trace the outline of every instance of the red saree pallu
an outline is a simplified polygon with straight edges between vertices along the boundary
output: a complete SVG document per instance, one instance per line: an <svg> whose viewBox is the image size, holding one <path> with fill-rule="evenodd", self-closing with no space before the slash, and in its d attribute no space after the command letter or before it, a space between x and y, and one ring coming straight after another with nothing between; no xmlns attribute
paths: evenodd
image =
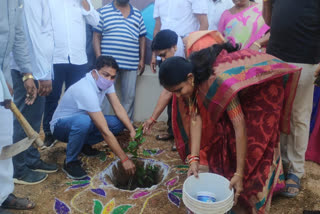
<svg viewBox="0 0 320 214"><path fill-rule="evenodd" d="M270 55L247 49L228 54L225 50L221 52L213 66L214 74L205 82L198 86L197 102L202 121L202 133L200 149L200 159L207 158L210 170L231 180L236 170L236 145L235 132L231 121L226 111L227 106L233 98L238 97L245 118L248 142L244 182L244 190L239 198L241 205L246 207L249 212L264 213L270 206L272 194L280 180L285 181L280 177L282 170L279 142L280 130L287 134L289 130L291 109L301 69L286 63ZM172 120L176 146L183 161L190 152L190 118L187 102L175 96L173 97Z"/></svg>

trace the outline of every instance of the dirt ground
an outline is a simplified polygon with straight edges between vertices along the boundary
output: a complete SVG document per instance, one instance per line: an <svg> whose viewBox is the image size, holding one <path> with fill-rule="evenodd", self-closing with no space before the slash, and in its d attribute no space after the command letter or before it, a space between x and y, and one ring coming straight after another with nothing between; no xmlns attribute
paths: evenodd
<svg viewBox="0 0 320 214"><path fill-rule="evenodd" d="M181 198L181 191L183 182L186 178L186 167L180 159L177 152L172 152L171 149L172 142L163 142L155 140L156 134L165 132L166 128L165 123L157 123L150 134L146 136L146 140L141 149L140 153L142 153L142 149L157 149L157 153L145 158L161 161L168 167L168 174L160 184L152 189L142 189L130 192L115 189L108 181L104 179L106 168L115 160L114 154L108 150L107 144L103 143L98 144L97 148L103 152L101 156L92 158L81 156L84 167L87 171L89 176L86 180L76 182L68 179L61 169L65 156L66 144L58 142L53 148L41 151L42 158L49 162L59 164L59 172L50 174L46 181L40 184L31 186L21 185L16 185L14 193L19 196L25 196L36 202L37 206L33 211L17 211L13 213L23 213L27 214L34 213L44 214L55 213L89 213L100 214L111 213L115 214L128 213L136 214L140 213L165 214L169 213L174 214L185 214L186 210ZM306 175L302 180L302 189L300 194L294 199L289 199L279 196L275 196L272 203L271 214L302 214L304 210L320 210L320 165L310 162L306 162ZM124 146L129 141L128 132L117 137L120 143Z"/></svg>

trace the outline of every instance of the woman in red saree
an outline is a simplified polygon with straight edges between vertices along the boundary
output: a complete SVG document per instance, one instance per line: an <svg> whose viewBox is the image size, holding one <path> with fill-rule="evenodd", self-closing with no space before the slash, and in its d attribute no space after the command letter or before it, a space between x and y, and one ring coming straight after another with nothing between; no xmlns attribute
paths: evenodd
<svg viewBox="0 0 320 214"><path fill-rule="evenodd" d="M174 93L173 100L173 129L176 141L176 146L183 161L189 155L190 168L188 173L197 175L199 166L199 151L205 152L210 170L231 180L230 184L235 190L235 203L234 212L239 213L264 213L269 208L273 191L278 180L281 169L281 160L279 154L275 148L278 146L280 130L287 132L289 128L290 111L300 73L298 68L285 63L269 55L250 50L243 50L231 53L226 52L234 49L228 44L217 44L192 54L190 58L191 62L179 57L173 57L168 59L161 65L159 75L160 83L168 90Z"/></svg>

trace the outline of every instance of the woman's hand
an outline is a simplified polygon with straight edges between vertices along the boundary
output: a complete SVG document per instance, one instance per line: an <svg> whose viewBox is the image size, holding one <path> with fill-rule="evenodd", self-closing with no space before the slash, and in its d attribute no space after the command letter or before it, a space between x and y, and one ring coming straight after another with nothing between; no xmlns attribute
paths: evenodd
<svg viewBox="0 0 320 214"><path fill-rule="evenodd" d="M189 167L188 174L187 172L188 177L192 175L193 175L198 178L199 168L199 162L197 161L193 162L192 162Z"/></svg>
<svg viewBox="0 0 320 214"><path fill-rule="evenodd" d="M234 205L236 205L238 201L238 198L243 190L243 178L237 175L234 175L231 180L230 183L229 189L230 187L230 189L234 188L235 189L234 200Z"/></svg>
<svg viewBox="0 0 320 214"><path fill-rule="evenodd" d="M143 127L143 131L144 133L148 133L152 128L155 123L154 122L150 117L149 119L144 122Z"/></svg>

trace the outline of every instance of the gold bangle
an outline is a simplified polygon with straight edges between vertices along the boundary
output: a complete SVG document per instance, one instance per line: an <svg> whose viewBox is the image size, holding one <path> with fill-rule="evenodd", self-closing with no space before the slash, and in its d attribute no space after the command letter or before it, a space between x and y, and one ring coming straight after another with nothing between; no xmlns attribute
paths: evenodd
<svg viewBox="0 0 320 214"><path fill-rule="evenodd" d="M34 78L32 74L27 74L29 75L24 75L22 79L23 83L24 82L28 79L34 79Z"/></svg>
<svg viewBox="0 0 320 214"><path fill-rule="evenodd" d="M256 45L259 49L261 49L261 45L259 43L255 42L252 44Z"/></svg>
<svg viewBox="0 0 320 214"><path fill-rule="evenodd" d="M238 177L243 178L243 175L242 175L238 173L234 173L234 176L240 176Z"/></svg>

